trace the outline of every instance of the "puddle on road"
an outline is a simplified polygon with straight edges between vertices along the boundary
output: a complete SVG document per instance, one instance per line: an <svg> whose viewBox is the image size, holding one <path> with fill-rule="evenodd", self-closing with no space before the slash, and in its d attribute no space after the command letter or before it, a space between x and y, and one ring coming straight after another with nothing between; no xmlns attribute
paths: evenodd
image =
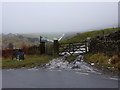
<svg viewBox="0 0 120 90"><path fill-rule="evenodd" d="M89 75L89 73L77 72L76 71L77 74L84 75Z"/></svg>

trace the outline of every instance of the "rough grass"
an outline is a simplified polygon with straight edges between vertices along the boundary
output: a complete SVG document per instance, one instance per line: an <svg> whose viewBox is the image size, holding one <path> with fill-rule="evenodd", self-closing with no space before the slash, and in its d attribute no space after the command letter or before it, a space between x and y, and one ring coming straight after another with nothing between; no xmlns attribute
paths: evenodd
<svg viewBox="0 0 120 90"><path fill-rule="evenodd" d="M109 34L114 32L118 30L118 28L111 28L102 30L92 31L81 33L77 35L73 36L73 37L66 40L61 41L61 43L66 43L79 42L84 42L82 41L86 40L87 37L89 37L93 38L97 36L101 36L105 35L105 36L109 35ZM104 35L103 33L104 31Z"/></svg>
<svg viewBox="0 0 120 90"><path fill-rule="evenodd" d="M109 70L112 70L112 71L118 71L118 67L115 67L115 64L110 64L108 62L109 59L112 57L107 56L105 54L102 53L97 53L97 54L86 54L85 57L87 63L88 62L88 63L95 63L96 65L102 66L108 68ZM118 64L117 62L116 64ZM118 65L119 66L119 65ZM120 67L119 68L120 68Z"/></svg>
<svg viewBox="0 0 120 90"><path fill-rule="evenodd" d="M70 62L74 61L77 57L78 56L67 56L67 61Z"/></svg>
<svg viewBox="0 0 120 90"><path fill-rule="evenodd" d="M107 64L107 60L110 58L102 53L103 54L99 53L96 53L98 54L86 54L85 58L91 63L95 63L100 65L104 65Z"/></svg>
<svg viewBox="0 0 120 90"><path fill-rule="evenodd" d="M53 56L45 55L37 56L33 55L35 56L31 55L33 56L27 56L26 55L25 60L19 61L17 61L9 59L3 59L2 62L2 67L3 69L16 68L26 67L26 68L38 66L42 64L46 63L53 59Z"/></svg>
<svg viewBox="0 0 120 90"><path fill-rule="evenodd" d="M2 69L2 59L0 57L0 69Z"/></svg>

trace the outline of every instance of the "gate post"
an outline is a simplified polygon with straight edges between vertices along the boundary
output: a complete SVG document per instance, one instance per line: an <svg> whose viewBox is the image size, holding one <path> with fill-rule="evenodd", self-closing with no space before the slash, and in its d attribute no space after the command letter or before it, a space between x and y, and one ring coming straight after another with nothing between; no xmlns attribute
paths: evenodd
<svg viewBox="0 0 120 90"><path fill-rule="evenodd" d="M87 39L85 43L86 43L85 46L86 44L85 48L86 46L86 52L89 52L90 51L90 47L91 37L87 37Z"/></svg>
<svg viewBox="0 0 120 90"><path fill-rule="evenodd" d="M45 54L45 42L40 42L40 54Z"/></svg>
<svg viewBox="0 0 120 90"><path fill-rule="evenodd" d="M88 46L88 42L86 40L85 42L85 50L86 54L88 51L87 50Z"/></svg>
<svg viewBox="0 0 120 90"><path fill-rule="evenodd" d="M58 40L54 40L54 53L53 51L54 54L52 55L57 56L59 55L59 45Z"/></svg>

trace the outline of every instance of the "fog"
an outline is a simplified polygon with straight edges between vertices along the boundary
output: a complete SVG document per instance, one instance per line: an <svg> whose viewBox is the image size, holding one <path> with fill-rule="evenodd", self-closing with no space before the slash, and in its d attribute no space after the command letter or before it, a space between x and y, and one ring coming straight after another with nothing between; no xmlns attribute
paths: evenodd
<svg viewBox="0 0 120 90"><path fill-rule="evenodd" d="M79 32L86 31L97 30L101 29L117 27L118 25L118 3L116 2L15 2L4 2L2 8L2 19L3 33L29 33L54 32Z"/></svg>

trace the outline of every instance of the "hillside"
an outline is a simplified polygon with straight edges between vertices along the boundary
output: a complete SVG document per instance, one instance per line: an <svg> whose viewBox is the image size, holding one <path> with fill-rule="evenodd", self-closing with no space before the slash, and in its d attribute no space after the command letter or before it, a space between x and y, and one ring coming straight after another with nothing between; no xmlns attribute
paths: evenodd
<svg viewBox="0 0 120 90"><path fill-rule="evenodd" d="M17 34L18 35L14 34L2 34L2 48L7 48L10 42L11 43L13 44L15 48L20 48L24 45L29 46L36 44L38 44L39 40L38 38L25 37L21 35Z"/></svg>
<svg viewBox="0 0 120 90"><path fill-rule="evenodd" d="M20 48L24 45L28 46L37 45L39 44L39 39L41 35L43 37L42 40L46 40L47 38L48 42L50 40L54 40L54 38L60 39L59 38L64 34L66 35L61 39L64 40L71 37L72 35L73 37L75 33L33 33L19 34L15 34L9 33L11 34L4 34L0 35L0 40L2 40L1 43L2 41L2 46L0 46L1 47L4 49L4 48L8 48L9 43L12 43L13 44L15 48Z"/></svg>
<svg viewBox="0 0 120 90"><path fill-rule="evenodd" d="M73 33L74 32L70 33L71 32L64 33L58 32L60 33L40 33L42 34L38 33L34 33L22 34L10 34L12 33L8 34L4 34L0 35L0 38L3 38L1 39L0 40L2 40L2 46L0 46L0 47L5 48L7 48L10 42L11 43L13 44L15 48L20 48L24 45L28 46L37 45L39 44L39 37L42 36L44 40L46 39L53 40L54 38L58 38L57 39L61 37L63 33L64 35L65 33L65 35L62 40L63 41L59 41L63 43L77 42L81 42L85 40L86 40L87 37L91 37L92 38L97 36L101 36L105 35L105 36L109 35L109 34L114 32L118 30L118 28L109 28L111 29L106 29L102 30L92 31L80 33L75 32Z"/></svg>
<svg viewBox="0 0 120 90"><path fill-rule="evenodd" d="M87 37L89 37L93 38L97 36L101 36L100 37L109 35L109 34L117 31L119 29L117 28L108 28L110 29L99 30L95 31L91 31L78 34L66 40L61 41L61 43L68 43L77 42L81 42L85 40L86 40Z"/></svg>

